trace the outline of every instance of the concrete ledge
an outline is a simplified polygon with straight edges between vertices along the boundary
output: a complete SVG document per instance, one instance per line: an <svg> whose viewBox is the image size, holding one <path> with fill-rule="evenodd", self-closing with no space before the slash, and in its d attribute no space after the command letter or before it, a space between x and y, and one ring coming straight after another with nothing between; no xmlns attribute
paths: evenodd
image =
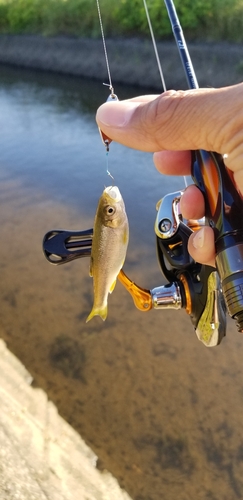
<svg viewBox="0 0 243 500"><path fill-rule="evenodd" d="M108 472L101 472L96 469L97 457L74 430L60 417L54 404L48 400L43 390L30 387L32 377L14 355L9 352L4 342L0 339L0 399L1 403L0 420L0 496L1 500L60 500L131 500L127 493L121 490L115 478Z"/></svg>
<svg viewBox="0 0 243 500"><path fill-rule="evenodd" d="M15 65L25 67L74 75L107 81L107 72L102 41L82 38L28 36L0 35L0 63ZM113 40L107 39L107 48L113 82L158 89L162 88L152 44L149 40L125 39L117 39ZM200 86L219 86L233 84L241 81L243 72L242 45L224 43L216 44L204 44L189 44L190 52ZM166 83L168 88L188 88L176 46L173 42L158 43L158 48Z"/></svg>

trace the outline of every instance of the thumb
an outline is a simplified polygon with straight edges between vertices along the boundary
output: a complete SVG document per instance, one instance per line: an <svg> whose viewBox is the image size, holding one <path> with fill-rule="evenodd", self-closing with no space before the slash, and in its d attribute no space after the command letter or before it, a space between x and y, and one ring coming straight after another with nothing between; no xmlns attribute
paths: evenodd
<svg viewBox="0 0 243 500"><path fill-rule="evenodd" d="M234 121L234 131L237 126L235 122L241 108L243 85L216 89L199 89L184 91L169 91L159 96L142 96L131 100L109 102L102 105L97 112L97 123L101 130L111 139L133 148L153 152L165 150L182 150L203 149L216 151L221 154L228 153L231 137L232 121Z"/></svg>
<svg viewBox="0 0 243 500"><path fill-rule="evenodd" d="M199 230L193 233L190 237L188 243L188 250L193 259L197 262L215 267L215 249L214 234L213 229L208 226L204 226Z"/></svg>

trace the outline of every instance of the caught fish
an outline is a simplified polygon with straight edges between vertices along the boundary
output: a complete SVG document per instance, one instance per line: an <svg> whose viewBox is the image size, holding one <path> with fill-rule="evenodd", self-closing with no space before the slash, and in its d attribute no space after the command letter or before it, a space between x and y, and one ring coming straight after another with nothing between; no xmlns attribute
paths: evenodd
<svg viewBox="0 0 243 500"><path fill-rule="evenodd" d="M99 201L95 218L93 239L92 244L90 268L90 276L93 277L94 299L93 307L86 321L90 321L94 316L99 315L104 322L107 316L107 308L108 294L113 292L116 283L117 277L124 263L125 259L129 236L129 227L124 202L117 186L109 186L103 192Z"/></svg>

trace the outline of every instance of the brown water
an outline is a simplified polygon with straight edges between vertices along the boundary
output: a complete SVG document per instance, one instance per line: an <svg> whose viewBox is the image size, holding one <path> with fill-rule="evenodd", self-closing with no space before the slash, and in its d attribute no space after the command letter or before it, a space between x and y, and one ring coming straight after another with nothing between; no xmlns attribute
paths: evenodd
<svg viewBox="0 0 243 500"><path fill-rule="evenodd" d="M230 322L227 337L219 348L207 349L197 341L185 312L157 312L141 313L134 309L133 302L119 283L109 301L109 316L104 324L97 317L86 325L85 319L92 305L92 283L88 271L88 260L84 259L59 267L51 267L42 255L42 236L51 228L85 229L92 226L98 197L107 181L105 155L94 121L95 108L105 99L104 89L92 83L68 78L1 68L0 85L0 168L1 236L0 259L1 336L33 375L35 384L45 389L63 417L74 426L99 457L98 466L110 470L134 500L234 500L243 497L243 340ZM182 180L161 177L153 168L151 157L112 144L109 165L126 203L130 223L131 237L125 271L142 286L150 288L163 282L156 260L153 229L156 203L161 196L182 186ZM128 95L137 93L135 89L120 90Z"/></svg>

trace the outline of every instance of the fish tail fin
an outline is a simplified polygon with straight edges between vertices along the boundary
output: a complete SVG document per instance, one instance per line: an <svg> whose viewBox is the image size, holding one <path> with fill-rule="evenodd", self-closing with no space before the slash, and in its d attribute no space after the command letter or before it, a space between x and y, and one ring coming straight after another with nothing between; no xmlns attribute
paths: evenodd
<svg viewBox="0 0 243 500"><path fill-rule="evenodd" d="M106 305L102 307L93 307L89 315L86 320L86 323L90 321L94 316L99 316L101 317L103 321L105 321L107 317L107 305Z"/></svg>

